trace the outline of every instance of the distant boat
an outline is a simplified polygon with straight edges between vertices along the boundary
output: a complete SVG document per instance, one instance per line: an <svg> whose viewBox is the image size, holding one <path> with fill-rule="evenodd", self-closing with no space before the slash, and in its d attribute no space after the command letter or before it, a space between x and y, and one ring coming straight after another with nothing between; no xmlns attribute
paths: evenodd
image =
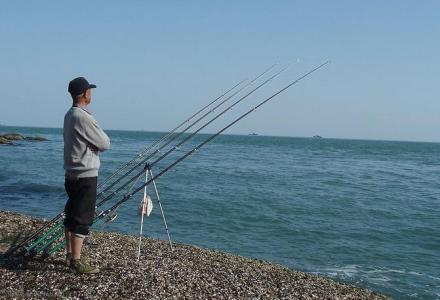
<svg viewBox="0 0 440 300"><path fill-rule="evenodd" d="M314 135L316 136L313 136L313 138L320 139L324 138L323 137L318 135Z"/></svg>
<svg viewBox="0 0 440 300"><path fill-rule="evenodd" d="M256 133L250 133L247 135L252 136L258 136L258 134Z"/></svg>

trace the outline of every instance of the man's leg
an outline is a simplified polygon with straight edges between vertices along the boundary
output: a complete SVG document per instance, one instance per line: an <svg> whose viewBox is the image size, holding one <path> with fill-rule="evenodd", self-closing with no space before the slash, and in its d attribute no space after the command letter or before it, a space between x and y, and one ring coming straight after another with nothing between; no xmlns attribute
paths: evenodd
<svg viewBox="0 0 440 300"><path fill-rule="evenodd" d="M84 240L84 236L80 236L76 234L71 233L71 237L70 239L72 252L72 258L75 260L79 260L81 256L81 252Z"/></svg>
<svg viewBox="0 0 440 300"><path fill-rule="evenodd" d="M66 255L68 255L68 256L72 254L71 239L71 233L66 227L65 229L65 233L66 249Z"/></svg>
<svg viewBox="0 0 440 300"><path fill-rule="evenodd" d="M71 240L72 234L66 226L65 228L65 232L66 250L66 255L65 262L66 266L70 267L70 262L72 258L72 245Z"/></svg>
<svg viewBox="0 0 440 300"><path fill-rule="evenodd" d="M66 253L66 259L80 259L84 237L88 234L88 228L93 219L94 213L94 208L96 196L96 190L97 180L94 181L86 178L82 179L66 179L65 183L65 187L70 199L66 202L65 210L66 218L64 223L65 225Z"/></svg>
<svg viewBox="0 0 440 300"><path fill-rule="evenodd" d="M70 240L71 242L72 258L76 260L80 259L84 239L89 233L89 228L93 222L95 209L96 199L97 181L97 177L91 177L87 178L80 178L78 186L78 192L79 200L75 206L75 217L76 225L72 231Z"/></svg>
<svg viewBox="0 0 440 300"><path fill-rule="evenodd" d="M75 201L72 205L73 209L73 215L74 225L72 225L70 235L70 245L72 252L71 269L75 270L78 273L95 273L99 272L99 268L91 266L87 261L80 259L84 239L89 233L89 228L93 223L96 199L96 195L97 177L89 177L87 178L80 178L77 182L77 191Z"/></svg>
<svg viewBox="0 0 440 300"><path fill-rule="evenodd" d="M72 257L70 264L71 269L78 273L85 274L97 273L100 271L99 268L91 266L87 261L80 260L81 256L81 252L83 244L84 238L83 236L73 233L71 233L71 237Z"/></svg>
<svg viewBox="0 0 440 300"><path fill-rule="evenodd" d="M68 267L70 264L70 260L72 252L71 233L69 228L71 227L72 223L72 201L75 197L75 187L74 183L66 178L65 179L65 189L68 196L69 197L64 209L65 217L64 223L65 229L66 252L66 263Z"/></svg>

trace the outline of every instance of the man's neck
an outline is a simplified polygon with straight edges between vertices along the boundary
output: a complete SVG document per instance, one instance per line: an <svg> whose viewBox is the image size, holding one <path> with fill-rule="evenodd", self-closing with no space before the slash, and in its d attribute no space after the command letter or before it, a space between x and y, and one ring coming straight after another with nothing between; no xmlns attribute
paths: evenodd
<svg viewBox="0 0 440 300"><path fill-rule="evenodd" d="M72 106L74 107L78 107L83 109L87 111L87 104L86 104L83 102L74 102Z"/></svg>

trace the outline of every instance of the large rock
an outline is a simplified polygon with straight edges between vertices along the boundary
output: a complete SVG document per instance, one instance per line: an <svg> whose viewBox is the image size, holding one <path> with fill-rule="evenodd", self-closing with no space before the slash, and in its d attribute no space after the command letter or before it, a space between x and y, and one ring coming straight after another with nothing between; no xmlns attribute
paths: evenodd
<svg viewBox="0 0 440 300"><path fill-rule="evenodd" d="M45 138L40 136L27 136L26 135L25 140L40 141L47 141L49 140Z"/></svg>
<svg viewBox="0 0 440 300"><path fill-rule="evenodd" d="M45 141L49 140L41 136L24 136L20 134L16 133L8 133L6 134L0 135L0 144L11 144L11 141L30 140L28 141Z"/></svg>
<svg viewBox="0 0 440 300"><path fill-rule="evenodd" d="M25 137L20 134L16 133L6 133L8 134L4 134L0 136L1 137L2 137L6 139L11 141L12 140L23 140L24 138Z"/></svg>
<svg viewBox="0 0 440 300"><path fill-rule="evenodd" d="M2 136L0 136L0 144L12 144L12 142L8 139L7 139Z"/></svg>

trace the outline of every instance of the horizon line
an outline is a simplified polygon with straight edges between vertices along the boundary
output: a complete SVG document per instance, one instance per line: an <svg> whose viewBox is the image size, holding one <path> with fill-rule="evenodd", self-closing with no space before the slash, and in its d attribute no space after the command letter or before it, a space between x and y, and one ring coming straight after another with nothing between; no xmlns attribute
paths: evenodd
<svg viewBox="0 0 440 300"><path fill-rule="evenodd" d="M268 137L291 138L305 138L316 139L315 136L320 136L324 140L342 140L365 141L395 142L420 143L432 143L436 144L440 143L440 141L412 140L386 139L359 138L346 137L340 138L336 137L326 137L318 135L310 136L299 136L277 135L257 134L257 136L262 137ZM169 133L169 131L165 131L157 130L158 131L139 129L136 130L132 129L120 129L108 128L104 130L111 131L116 131L137 132L160 133ZM57 129L62 130L61 127L35 126L15 125L6 125L0 123L0 127L32 128L45 129ZM254 136L250 133L223 133L219 135L240 136ZM196 133L198 134L211 135L215 133L206 132L204 133Z"/></svg>

